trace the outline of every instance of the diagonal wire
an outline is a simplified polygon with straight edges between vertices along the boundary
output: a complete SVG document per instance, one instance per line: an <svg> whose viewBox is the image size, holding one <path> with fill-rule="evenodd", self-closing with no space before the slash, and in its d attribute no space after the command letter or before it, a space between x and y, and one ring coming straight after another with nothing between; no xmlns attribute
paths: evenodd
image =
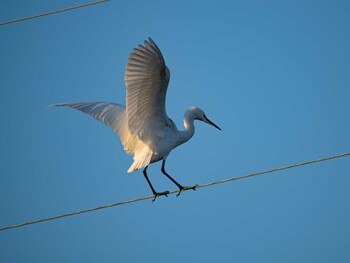
<svg viewBox="0 0 350 263"><path fill-rule="evenodd" d="M106 2L110 1L108 0L100 0L98 1L92 2L75 6L57 10L39 14L22 18L12 20L3 22L0 23L0 27L1 26L5 25L22 21L36 18L49 15L67 11L80 8L89 6Z"/></svg>
<svg viewBox="0 0 350 263"><path fill-rule="evenodd" d="M290 165L276 168L272 169L244 175L230 178L209 183L202 184L195 187L198 188L202 188L219 184L226 183L232 181L243 179L263 174L271 173L296 167L308 165L315 163L321 162L343 157L350 155L350 151L349 153L340 154L327 157ZM139 198L133 199L126 201L115 203L110 204L88 209L73 212L36 220L14 225L11 225L6 227L0 228L0 231L21 227L28 225L35 224L43 222L61 218L90 212L112 207L116 206L125 205L127 204L154 198L154 196L146 196ZM179 193L179 190L175 190L168 193L170 195L175 193Z"/></svg>

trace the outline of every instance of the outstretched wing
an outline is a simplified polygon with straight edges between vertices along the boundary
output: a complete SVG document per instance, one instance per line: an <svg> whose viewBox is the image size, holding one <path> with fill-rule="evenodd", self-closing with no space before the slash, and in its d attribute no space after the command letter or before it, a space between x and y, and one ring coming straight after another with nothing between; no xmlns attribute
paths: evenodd
<svg viewBox="0 0 350 263"><path fill-rule="evenodd" d="M83 112L90 115L108 126L118 133L120 139L126 152L130 154L134 154L134 162L130 168L129 168L128 172L132 172L138 169L145 167L150 163L152 155L152 150L151 152L146 144L145 144L136 136L131 135L128 130L127 123L125 107L118 104L111 103L95 102L88 103L84 102L77 103L64 103L54 104L50 106L61 106L73 108Z"/></svg>
<svg viewBox="0 0 350 263"><path fill-rule="evenodd" d="M134 49L129 58L125 73L126 93L126 109L129 131L132 135L136 135L143 141L147 141L152 135L152 131L162 125L171 122L167 116L165 106L166 93L170 77L170 72L166 65L161 52L153 40L149 38L149 40L144 41L144 46L140 45Z"/></svg>
<svg viewBox="0 0 350 263"><path fill-rule="evenodd" d="M119 137L121 135L120 133L123 129L123 124L126 125L124 122L125 116L125 107L121 105L112 103L98 102L79 102L75 103L64 103L54 104L50 106L63 106L73 108L83 112L90 115L108 126L118 133Z"/></svg>

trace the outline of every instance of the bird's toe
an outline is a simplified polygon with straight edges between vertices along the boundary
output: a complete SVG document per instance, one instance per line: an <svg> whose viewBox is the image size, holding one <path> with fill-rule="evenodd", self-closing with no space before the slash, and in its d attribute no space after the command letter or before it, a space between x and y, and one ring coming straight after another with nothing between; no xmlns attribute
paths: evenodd
<svg viewBox="0 0 350 263"><path fill-rule="evenodd" d="M168 197L169 191L165 191L163 192L154 192L154 197L152 201L153 203L155 201L157 197L161 196L165 196Z"/></svg>
<svg viewBox="0 0 350 263"><path fill-rule="evenodd" d="M199 185L195 185L191 186L182 186L179 190L178 195L177 193L176 197L180 196L180 194L184 191L190 190L194 190L195 191L198 186Z"/></svg>

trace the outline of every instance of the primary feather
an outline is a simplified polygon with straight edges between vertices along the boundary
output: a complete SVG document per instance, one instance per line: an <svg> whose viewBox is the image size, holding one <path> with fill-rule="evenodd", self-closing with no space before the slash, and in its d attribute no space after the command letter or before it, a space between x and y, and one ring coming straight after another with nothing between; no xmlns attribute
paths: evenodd
<svg viewBox="0 0 350 263"><path fill-rule="evenodd" d="M155 126L165 122L170 122L165 110L165 101L167 89L170 77L170 72L166 65L161 52L155 43L150 38L149 41L145 41L145 46L140 45L133 50L128 60L125 73L126 93L126 108L129 130L132 135L138 135L141 140L146 141L152 137Z"/></svg>
<svg viewBox="0 0 350 263"><path fill-rule="evenodd" d="M126 152L134 155L134 162L128 170L128 172L132 172L141 168L148 166L152 160L154 153L149 144L150 139L156 135L161 138L163 135L159 133L163 126L168 126L175 127L175 124L167 117L165 109L165 100L167 88L170 77L170 72L166 66L161 52L152 39L145 41L145 46L140 45L133 50L128 60L125 73L126 93L126 108L119 104L100 102L91 102L65 103L55 104L52 106L63 106L76 109L88 114L112 128L118 135Z"/></svg>

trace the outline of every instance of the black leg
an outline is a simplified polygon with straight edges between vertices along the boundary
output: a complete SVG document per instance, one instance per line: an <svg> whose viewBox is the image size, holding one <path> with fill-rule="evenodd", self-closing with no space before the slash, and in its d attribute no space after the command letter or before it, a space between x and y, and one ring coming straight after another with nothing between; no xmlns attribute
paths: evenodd
<svg viewBox="0 0 350 263"><path fill-rule="evenodd" d="M151 201L154 202L157 197L163 195L168 196L166 195L170 192L169 191L161 192L156 192L149 179L147 174L147 170L148 166L146 166L143 171L144 176L146 179L153 193L154 197L155 198Z"/></svg>
<svg viewBox="0 0 350 263"><path fill-rule="evenodd" d="M146 171L147 171L148 166L146 166L143 171L143 174L147 181L154 195L156 194L156 192L151 183L149 179Z"/></svg>
<svg viewBox="0 0 350 263"><path fill-rule="evenodd" d="M163 159L162 164L161 170L163 174L167 176L170 180L180 188L180 190L183 189L183 186L181 185L170 176L165 170L165 159Z"/></svg>
<svg viewBox="0 0 350 263"><path fill-rule="evenodd" d="M196 190L197 185L191 186L183 186L173 179L165 170L165 163L166 159L163 159L162 163L162 167L161 170L163 174L169 178L172 182L178 186L179 190L178 195L177 193L177 198L181 193L182 191L192 189L192 190Z"/></svg>

